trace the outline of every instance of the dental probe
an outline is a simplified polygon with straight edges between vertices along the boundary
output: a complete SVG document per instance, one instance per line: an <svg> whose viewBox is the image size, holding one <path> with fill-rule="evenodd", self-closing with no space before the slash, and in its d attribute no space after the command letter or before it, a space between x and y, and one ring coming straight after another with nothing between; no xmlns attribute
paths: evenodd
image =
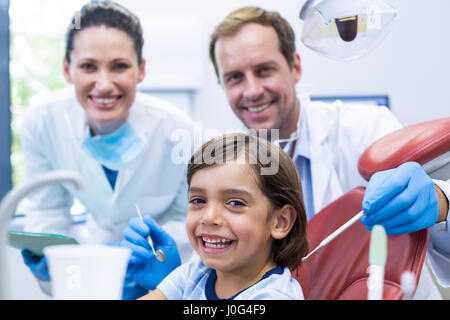
<svg viewBox="0 0 450 320"><path fill-rule="evenodd" d="M155 251L152 239L151 240L150 234L147 238L149 244L158 261L163 262L165 261L165 255L163 251L159 249ZM139 208L137 204L135 204L135 207L141 221L144 222L143 217Z"/></svg>
<svg viewBox="0 0 450 320"><path fill-rule="evenodd" d="M302 258L302 261L306 260L310 256L316 251L321 248L325 246L339 235L349 227L355 223L357 221L364 215L364 211L361 211L343 225L327 237L312 251L306 256Z"/></svg>

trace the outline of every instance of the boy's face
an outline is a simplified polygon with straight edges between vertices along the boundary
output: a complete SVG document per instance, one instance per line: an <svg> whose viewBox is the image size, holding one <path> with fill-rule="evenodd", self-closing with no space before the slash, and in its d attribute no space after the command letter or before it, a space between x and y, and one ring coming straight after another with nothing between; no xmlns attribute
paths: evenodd
<svg viewBox="0 0 450 320"><path fill-rule="evenodd" d="M269 215L270 206L269 201L261 192L256 182L256 178L249 165L232 162L203 169L196 172L192 178L189 193L189 205L186 224L190 241L206 266L213 268L218 272L225 272L240 275L256 274L269 263L273 264L271 257L272 242L271 229L273 215Z"/></svg>
<svg viewBox="0 0 450 320"><path fill-rule="evenodd" d="M281 138L288 137L291 132L295 131L299 112L299 104L294 87L301 77L301 67L299 54L295 54L292 68L290 68L286 59L280 51L278 37L274 29L270 26L264 26L253 22L242 27L236 34L220 37L216 43L215 54L218 67L220 80L226 92L229 104L236 115L248 128L257 130L264 129L279 129Z"/></svg>

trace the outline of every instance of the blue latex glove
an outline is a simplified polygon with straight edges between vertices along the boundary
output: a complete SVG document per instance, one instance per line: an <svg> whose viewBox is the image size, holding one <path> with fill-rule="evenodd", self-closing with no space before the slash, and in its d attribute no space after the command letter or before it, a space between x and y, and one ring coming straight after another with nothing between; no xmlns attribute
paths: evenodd
<svg viewBox="0 0 450 320"><path fill-rule="evenodd" d="M45 256L38 256L34 254L30 251L24 248L21 252L24 262L28 267L36 278L41 281L50 281L50 275L49 277L48 267Z"/></svg>
<svg viewBox="0 0 450 320"><path fill-rule="evenodd" d="M149 290L143 287L136 283L133 279L126 277L125 276L122 292L122 300L135 300L143 296L149 292ZM121 246L128 247L125 245L125 241L121 241L123 242L107 242L107 245L114 246Z"/></svg>
<svg viewBox="0 0 450 320"><path fill-rule="evenodd" d="M132 280L127 278L124 279L124 284L122 294L122 300L135 300L143 296L148 293L149 290L143 287L136 283Z"/></svg>
<svg viewBox="0 0 450 320"><path fill-rule="evenodd" d="M149 216L144 216L144 223L139 218L134 217L129 220L129 225L124 231L124 239L119 245L130 248L132 251L127 270L127 277L146 289L152 290L173 270L181 264L181 260L174 239L159 226L154 219ZM150 234L154 244L155 250L161 249L165 255L165 262L159 262L153 253L147 239Z"/></svg>
<svg viewBox="0 0 450 320"><path fill-rule="evenodd" d="M360 220L370 231L375 224L380 224L386 229L386 233L392 235L413 232L430 227L437 222L439 212L438 201L433 181L427 175L419 164L414 162L408 162L401 165L397 168L376 173L372 176L367 186L362 204L362 208L367 214Z"/></svg>

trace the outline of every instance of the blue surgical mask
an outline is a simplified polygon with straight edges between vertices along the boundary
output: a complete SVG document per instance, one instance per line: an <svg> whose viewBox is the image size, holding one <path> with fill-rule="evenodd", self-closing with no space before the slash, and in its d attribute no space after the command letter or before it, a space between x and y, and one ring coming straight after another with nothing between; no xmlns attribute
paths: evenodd
<svg viewBox="0 0 450 320"><path fill-rule="evenodd" d="M90 132L82 144L82 149L105 166L113 170L119 170L121 166L129 162L137 157L143 149L144 145L141 139L137 137L131 125L127 122L110 134L92 136Z"/></svg>

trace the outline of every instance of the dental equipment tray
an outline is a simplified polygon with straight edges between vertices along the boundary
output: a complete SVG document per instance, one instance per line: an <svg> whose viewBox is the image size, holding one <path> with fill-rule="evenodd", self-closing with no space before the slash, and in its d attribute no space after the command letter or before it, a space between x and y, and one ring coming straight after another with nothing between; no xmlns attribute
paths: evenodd
<svg viewBox="0 0 450 320"><path fill-rule="evenodd" d="M39 256L44 256L43 249L48 246L54 245L73 244L79 244L73 237L58 234L40 233L26 232L13 230L9 230L9 245L16 248L21 249L28 249L33 253Z"/></svg>

